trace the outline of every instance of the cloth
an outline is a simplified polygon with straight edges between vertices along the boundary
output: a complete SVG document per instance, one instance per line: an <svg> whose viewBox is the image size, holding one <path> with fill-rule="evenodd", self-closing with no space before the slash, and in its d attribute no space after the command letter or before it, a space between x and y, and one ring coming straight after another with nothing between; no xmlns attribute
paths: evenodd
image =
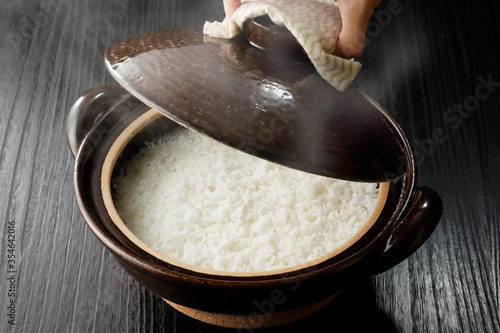
<svg viewBox="0 0 500 333"><path fill-rule="evenodd" d="M351 84L361 68L361 64L351 59L346 59L333 55L342 25L340 13L337 3L333 0L243 0L241 5L231 18L227 18L222 22L206 22L204 26L204 33L212 37L229 39L236 36L242 32L244 22L250 19L267 14L275 24L286 27L295 37L302 46L320 75L337 90L343 91Z"/></svg>

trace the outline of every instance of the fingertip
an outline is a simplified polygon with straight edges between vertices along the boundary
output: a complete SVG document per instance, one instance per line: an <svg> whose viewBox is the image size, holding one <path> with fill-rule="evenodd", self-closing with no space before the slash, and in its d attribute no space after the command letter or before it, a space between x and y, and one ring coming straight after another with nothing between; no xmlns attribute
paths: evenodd
<svg viewBox="0 0 500 333"><path fill-rule="evenodd" d="M342 39L338 39L335 50L334 55L347 59L356 58L360 57L363 53L364 49L364 45L362 46L356 43L355 44L351 43L344 43Z"/></svg>

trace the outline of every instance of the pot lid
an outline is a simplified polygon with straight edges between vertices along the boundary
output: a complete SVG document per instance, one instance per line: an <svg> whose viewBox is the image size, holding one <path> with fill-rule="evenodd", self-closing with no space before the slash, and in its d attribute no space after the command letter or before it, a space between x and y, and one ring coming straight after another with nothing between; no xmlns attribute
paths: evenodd
<svg viewBox="0 0 500 333"><path fill-rule="evenodd" d="M147 33L112 45L105 53L106 66L117 82L143 102L183 126L209 136L218 141L261 158L311 173L348 180L377 182L395 179L404 174L403 152L397 134L399 128L385 111L366 95L352 87L341 93L321 78L294 37L285 29L263 19L247 21L245 32L239 37L229 40L210 38L204 35L201 27L179 28Z"/></svg>

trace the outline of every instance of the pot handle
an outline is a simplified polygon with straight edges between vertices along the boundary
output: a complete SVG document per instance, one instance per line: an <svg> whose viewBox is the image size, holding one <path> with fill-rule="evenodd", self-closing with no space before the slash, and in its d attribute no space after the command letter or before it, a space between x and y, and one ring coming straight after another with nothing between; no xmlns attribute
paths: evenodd
<svg viewBox="0 0 500 333"><path fill-rule="evenodd" d="M413 204L408 212L401 222L396 226L387 240L379 257L372 266L372 274L377 274L385 271L395 266L407 258L412 254L425 242L435 229L441 217L443 208L441 199L435 191L426 187L418 187L415 192Z"/></svg>
<svg viewBox="0 0 500 333"><path fill-rule="evenodd" d="M69 146L74 158L76 157L81 144L85 137L91 129L111 106L129 93L122 88L111 86L99 86L91 89L83 93L70 109L67 119L66 126L66 134Z"/></svg>

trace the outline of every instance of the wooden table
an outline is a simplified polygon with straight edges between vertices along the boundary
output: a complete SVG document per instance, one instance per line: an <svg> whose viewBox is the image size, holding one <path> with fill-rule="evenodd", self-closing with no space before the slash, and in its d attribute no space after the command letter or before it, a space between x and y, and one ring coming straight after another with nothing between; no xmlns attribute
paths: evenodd
<svg viewBox="0 0 500 333"><path fill-rule="evenodd" d="M231 332L236 331L200 323L177 312L126 274L85 225L74 200L72 178L74 162L66 143L65 120L69 109L83 91L96 86L115 84L104 67L103 52L112 43L140 33L177 26L201 25L204 21L223 19L222 0L111 0L103 1L27 0L23 1L3 1L0 16L0 115L0 211L1 237L0 332ZM377 327L386 332L500 332L500 286L500 73L498 45L500 41L499 6L495 3L444 0L435 2L384 0L369 26L367 48L359 61L364 65L354 84L389 110L404 128L413 144L419 159L419 184L433 187L441 196L445 205L442 220L428 242L407 260L386 272L373 277L359 278L358 287L346 289L337 300L313 316L288 326L266 330L270 332L319 331L372 331Z"/></svg>

